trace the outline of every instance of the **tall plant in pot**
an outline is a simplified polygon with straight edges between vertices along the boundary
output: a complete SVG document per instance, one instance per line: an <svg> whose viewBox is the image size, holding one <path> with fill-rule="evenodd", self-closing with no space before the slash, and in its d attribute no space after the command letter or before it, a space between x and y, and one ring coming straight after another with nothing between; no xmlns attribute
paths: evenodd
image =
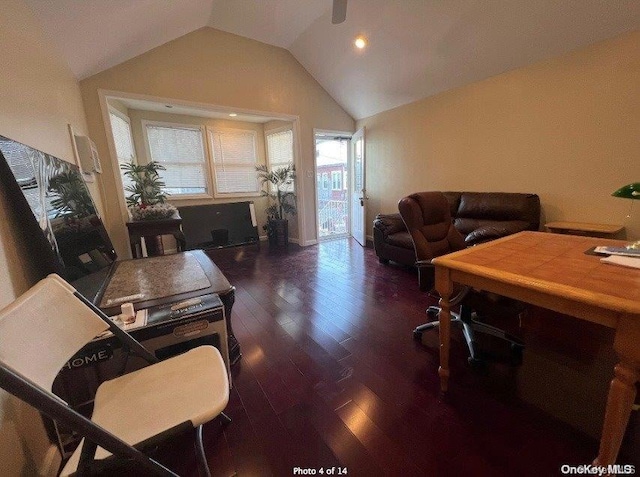
<svg viewBox="0 0 640 477"><path fill-rule="evenodd" d="M265 165L260 165L256 167L258 177L263 187L262 195L268 197L269 204L266 210L267 214L267 223L264 227L271 245L282 245L286 246L288 243L288 215L294 216L297 212L296 205L296 196L294 191L295 171L295 166L291 164L270 169Z"/></svg>
<svg viewBox="0 0 640 477"><path fill-rule="evenodd" d="M166 168L156 161L152 161L144 165L138 165L133 162L121 165L124 175L132 182L124 187L125 191L129 193L126 197L127 206L131 215L134 220L156 220L169 218L174 215L177 209L172 205L165 202L167 195L161 190L165 185L157 172Z"/></svg>

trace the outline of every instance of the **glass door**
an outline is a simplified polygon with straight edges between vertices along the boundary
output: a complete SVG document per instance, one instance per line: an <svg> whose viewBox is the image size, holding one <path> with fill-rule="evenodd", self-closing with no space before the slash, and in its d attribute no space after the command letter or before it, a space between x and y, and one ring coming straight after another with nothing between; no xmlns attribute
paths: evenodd
<svg viewBox="0 0 640 477"><path fill-rule="evenodd" d="M350 138L331 134L316 133L315 139L316 157L316 216L318 235L318 240L347 237L350 229L349 184L349 160Z"/></svg>

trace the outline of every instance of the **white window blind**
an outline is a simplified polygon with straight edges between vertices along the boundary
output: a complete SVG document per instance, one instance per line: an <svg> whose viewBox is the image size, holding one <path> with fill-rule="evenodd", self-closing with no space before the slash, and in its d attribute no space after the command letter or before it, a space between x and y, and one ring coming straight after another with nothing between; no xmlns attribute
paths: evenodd
<svg viewBox="0 0 640 477"><path fill-rule="evenodd" d="M278 169L280 167L289 165L294 163L293 150L293 134L292 130L285 130L283 131L271 132L266 134L267 146L267 159L270 170ZM292 192L295 190L295 183L282 188L284 190Z"/></svg>
<svg viewBox="0 0 640 477"><path fill-rule="evenodd" d="M132 138L131 128L129 121L120 115L110 110L110 119L118 164L119 169L122 164L127 164L132 162L136 163L136 156ZM128 177L124 175L124 171L120 169L123 185L125 188L133 182Z"/></svg>
<svg viewBox="0 0 640 477"><path fill-rule="evenodd" d="M269 165L271 169L281 166L293 163L293 135L291 130L282 131L273 133L267 133L267 148Z"/></svg>
<svg viewBox="0 0 640 477"><path fill-rule="evenodd" d="M216 130L209 130L209 139L213 156L214 169L217 194L257 194L259 190L256 168L257 159L256 150L256 135L254 131L231 129L220 129Z"/></svg>
<svg viewBox="0 0 640 477"><path fill-rule="evenodd" d="M147 123L146 128L150 157L151 161L156 161L163 165L166 169L159 174L165 184L163 191L172 195L207 194L207 182L206 161L201 128L194 126L172 126Z"/></svg>

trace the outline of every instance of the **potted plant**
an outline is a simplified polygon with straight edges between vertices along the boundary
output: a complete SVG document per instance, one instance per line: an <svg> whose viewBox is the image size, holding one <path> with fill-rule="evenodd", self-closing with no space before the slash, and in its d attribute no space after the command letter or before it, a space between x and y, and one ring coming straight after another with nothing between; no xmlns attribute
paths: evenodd
<svg viewBox="0 0 640 477"><path fill-rule="evenodd" d="M124 170L124 175L131 180L131 184L125 186L125 191L130 193L126 198L127 205L133 220L158 220L172 217L175 213L177 209L170 204L165 203L167 195L161 190L165 185L157 172L166 168L154 160L147 164L143 165L139 165L132 162L127 164L122 164L120 168Z"/></svg>
<svg viewBox="0 0 640 477"><path fill-rule="evenodd" d="M271 245L280 246L284 246L288 245L288 224L287 215L296 215L296 197L293 188L295 177L295 167L292 163L288 165L269 170L266 165L262 165L256 166L258 177L263 187L267 185L266 190L263 189L262 195L268 197L269 204L266 210L267 214L267 224L263 227L266 232Z"/></svg>

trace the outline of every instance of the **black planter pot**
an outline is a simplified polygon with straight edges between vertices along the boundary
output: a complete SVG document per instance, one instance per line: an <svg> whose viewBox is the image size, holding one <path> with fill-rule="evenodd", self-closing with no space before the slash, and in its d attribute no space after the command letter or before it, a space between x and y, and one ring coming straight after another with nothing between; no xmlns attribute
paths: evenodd
<svg viewBox="0 0 640 477"><path fill-rule="evenodd" d="M275 247L286 247L288 244L288 219L274 219L269 221L269 242L270 246Z"/></svg>

